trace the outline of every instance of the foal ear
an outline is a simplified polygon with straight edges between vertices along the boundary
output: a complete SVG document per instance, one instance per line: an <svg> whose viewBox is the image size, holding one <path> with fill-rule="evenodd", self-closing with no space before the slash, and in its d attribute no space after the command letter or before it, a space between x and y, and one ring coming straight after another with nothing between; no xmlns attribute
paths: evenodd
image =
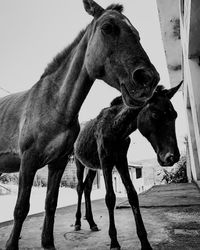
<svg viewBox="0 0 200 250"><path fill-rule="evenodd" d="M92 0L83 0L84 7L87 13L91 15L95 18L98 18L103 13L104 9L94 1Z"/></svg>
<svg viewBox="0 0 200 250"><path fill-rule="evenodd" d="M168 90L163 90L166 91L166 95L170 100L178 90L182 84L183 83L183 79L177 86L172 88Z"/></svg>

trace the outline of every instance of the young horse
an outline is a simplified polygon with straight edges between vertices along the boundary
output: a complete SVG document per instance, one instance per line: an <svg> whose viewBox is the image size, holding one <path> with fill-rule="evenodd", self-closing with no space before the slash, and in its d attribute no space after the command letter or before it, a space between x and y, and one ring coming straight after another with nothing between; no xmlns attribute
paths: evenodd
<svg viewBox="0 0 200 250"><path fill-rule="evenodd" d="M81 230L81 201L83 190L85 194L86 218L92 231L98 230L97 226L94 222L91 207L90 195L94 178L96 174L96 169L102 169L104 177L106 190L106 204L108 208L110 221L109 232L111 240L111 249L121 249L117 239L117 234L115 226L114 217L115 196L112 184L112 172L114 165L117 168L127 191L128 198L134 214L136 223L137 233L142 245L142 249L152 249L147 239L147 235L139 209L138 197L130 178L128 168L127 157L126 157L130 142L129 135L138 128L141 133L146 137L153 147L157 155L160 165L167 166L172 165L179 160L180 155L178 150L175 129L175 121L177 114L172 105L170 99L177 91L182 83L177 86L169 90L163 89L163 86L158 86L153 96L144 108L136 110L128 107L123 104L121 96L113 100L110 107L103 109L99 115L94 119L88 122L80 133L75 144L75 159L77 167L77 173L78 183L77 187L78 199L78 203L76 215L75 230ZM83 181L84 167L90 168L84 182Z"/></svg>
<svg viewBox="0 0 200 250"><path fill-rule="evenodd" d="M92 0L83 0L85 10L94 17L93 21L79 34L72 44L61 52L46 69L41 78L29 91L18 93L0 99L0 172L14 172L19 170L19 187L18 196L14 212L14 226L6 246L7 250L18 249L18 241L23 223L29 211L29 199L34 176L38 169L48 164L49 171L44 224L42 234L42 246L47 249L54 249L53 228L60 180L67 162L68 156L73 149L73 145L79 132L78 113L82 104L96 78L101 79L122 92L123 98L127 105L137 107L143 105L151 96L159 80L159 75L147 56L140 43L139 33L122 13L123 6L119 5L112 5L105 10Z"/></svg>

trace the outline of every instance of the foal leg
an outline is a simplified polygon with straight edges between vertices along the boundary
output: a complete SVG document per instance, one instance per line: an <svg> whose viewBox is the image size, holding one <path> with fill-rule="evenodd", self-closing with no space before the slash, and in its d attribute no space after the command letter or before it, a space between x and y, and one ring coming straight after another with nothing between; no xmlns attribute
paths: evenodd
<svg viewBox="0 0 200 250"><path fill-rule="evenodd" d="M101 167L102 169L105 182L106 194L105 199L106 205L108 209L109 217L109 235L111 239L111 242L110 249L115 250L119 250L120 248L120 246L117 239L117 231L115 226L114 211L116 201L116 197L113 189L112 178L112 172L114 164L112 164L102 149L102 153L100 150L99 155L99 156L101 163Z"/></svg>
<svg viewBox="0 0 200 250"><path fill-rule="evenodd" d="M82 196L84 188L83 178L84 174L84 170L85 168L83 164L75 157L75 161L77 169L77 180L78 178L77 189L78 199L76 215L75 227L75 231L81 230L81 204Z"/></svg>
<svg viewBox="0 0 200 250"><path fill-rule="evenodd" d="M6 244L6 250L18 250L18 242L20 235L22 227L22 225L28 213L30 205L29 201L30 199L30 194L33 182L34 177L38 166L37 158L33 156L35 154L29 151L25 151L22 156L20 169L19 174L19 180L18 195L16 205L14 211L14 225L12 231L8 240Z"/></svg>
<svg viewBox="0 0 200 250"><path fill-rule="evenodd" d="M89 169L89 170L84 183L84 191L85 199L86 215L86 219L88 222L92 231L97 231L99 230L95 222L94 221L92 211L91 205L91 201L90 197L92 189L92 185L95 178L97 172L93 170Z"/></svg>
<svg viewBox="0 0 200 250"><path fill-rule="evenodd" d="M126 156L121 156L117 164L116 163L116 167L121 177L123 183L126 189L128 198L130 204L135 218L137 234L140 240L142 246L142 250L152 250L152 249L149 242L147 238L147 234L142 218L140 211L138 197L137 193L132 183L129 173L128 169L128 165Z"/></svg>
<svg viewBox="0 0 200 250"><path fill-rule="evenodd" d="M48 181L46 198L45 205L45 217L43 226L42 237L42 247L46 249L48 249L55 250L53 232L54 222L54 218L57 205L58 195L59 191L59 187L61 179L67 163L67 160L62 160L59 162L52 163L48 165Z"/></svg>

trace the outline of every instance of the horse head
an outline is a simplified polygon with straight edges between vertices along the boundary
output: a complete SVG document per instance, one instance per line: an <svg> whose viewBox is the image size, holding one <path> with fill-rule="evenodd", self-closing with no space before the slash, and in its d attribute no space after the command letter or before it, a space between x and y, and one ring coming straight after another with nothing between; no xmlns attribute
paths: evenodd
<svg viewBox="0 0 200 250"><path fill-rule="evenodd" d="M88 42L85 58L85 66L90 77L94 79L102 79L110 85L118 89L122 94L125 104L131 107L136 108L143 106L152 95L155 88L159 81L159 75L155 68L150 61L146 53L140 43L140 37L138 32L128 19L127 17L122 14L123 6L118 4L116 5L111 5L105 9L100 6L93 0L83 0L84 5L86 12L94 17L90 25L87 26Z"/></svg>
<svg viewBox="0 0 200 250"><path fill-rule="evenodd" d="M170 100L178 90L181 86L182 82L180 84L173 88L167 90L160 86L157 87L156 90L146 106L142 109L138 116L137 125L139 130L147 139L151 144L155 151L156 152L158 161L161 166L171 166L179 160L180 156L179 150L177 144L176 134L175 129L175 121L177 117L177 113L174 108Z"/></svg>

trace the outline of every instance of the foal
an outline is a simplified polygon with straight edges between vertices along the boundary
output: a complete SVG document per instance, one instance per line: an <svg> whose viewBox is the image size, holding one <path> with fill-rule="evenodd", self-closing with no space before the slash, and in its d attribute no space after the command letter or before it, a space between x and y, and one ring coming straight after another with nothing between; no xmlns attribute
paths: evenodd
<svg viewBox="0 0 200 250"><path fill-rule="evenodd" d="M75 159L77 167L77 173L78 183L77 187L78 197L78 205L76 215L75 230L81 230L81 201L83 190L85 194L86 218L92 230L97 232L98 228L93 219L91 207L90 195L93 181L95 177L97 169L102 169L104 177L106 190L106 195L105 199L109 214L110 221L109 232L111 240L111 249L121 249L118 242L114 219L114 210L116 198L113 190L112 181L112 172L114 165L117 168L127 191L128 199L133 211L135 217L137 232L139 238L143 249L152 249L147 239L147 235L139 209L138 197L130 178L128 168L127 157L126 157L130 142L130 134L138 128L141 133L148 139L157 154L158 162L163 166L170 166L179 160L180 155L178 150L175 129L175 121L177 114L172 105L170 100L182 84L182 82L174 88L167 90L160 86L158 86L152 98L144 108L135 110L124 105L122 101L122 97L118 97L113 100L110 107L103 109L99 115L94 119L88 122L78 136L75 146ZM83 183L84 166L89 168L87 176Z"/></svg>

